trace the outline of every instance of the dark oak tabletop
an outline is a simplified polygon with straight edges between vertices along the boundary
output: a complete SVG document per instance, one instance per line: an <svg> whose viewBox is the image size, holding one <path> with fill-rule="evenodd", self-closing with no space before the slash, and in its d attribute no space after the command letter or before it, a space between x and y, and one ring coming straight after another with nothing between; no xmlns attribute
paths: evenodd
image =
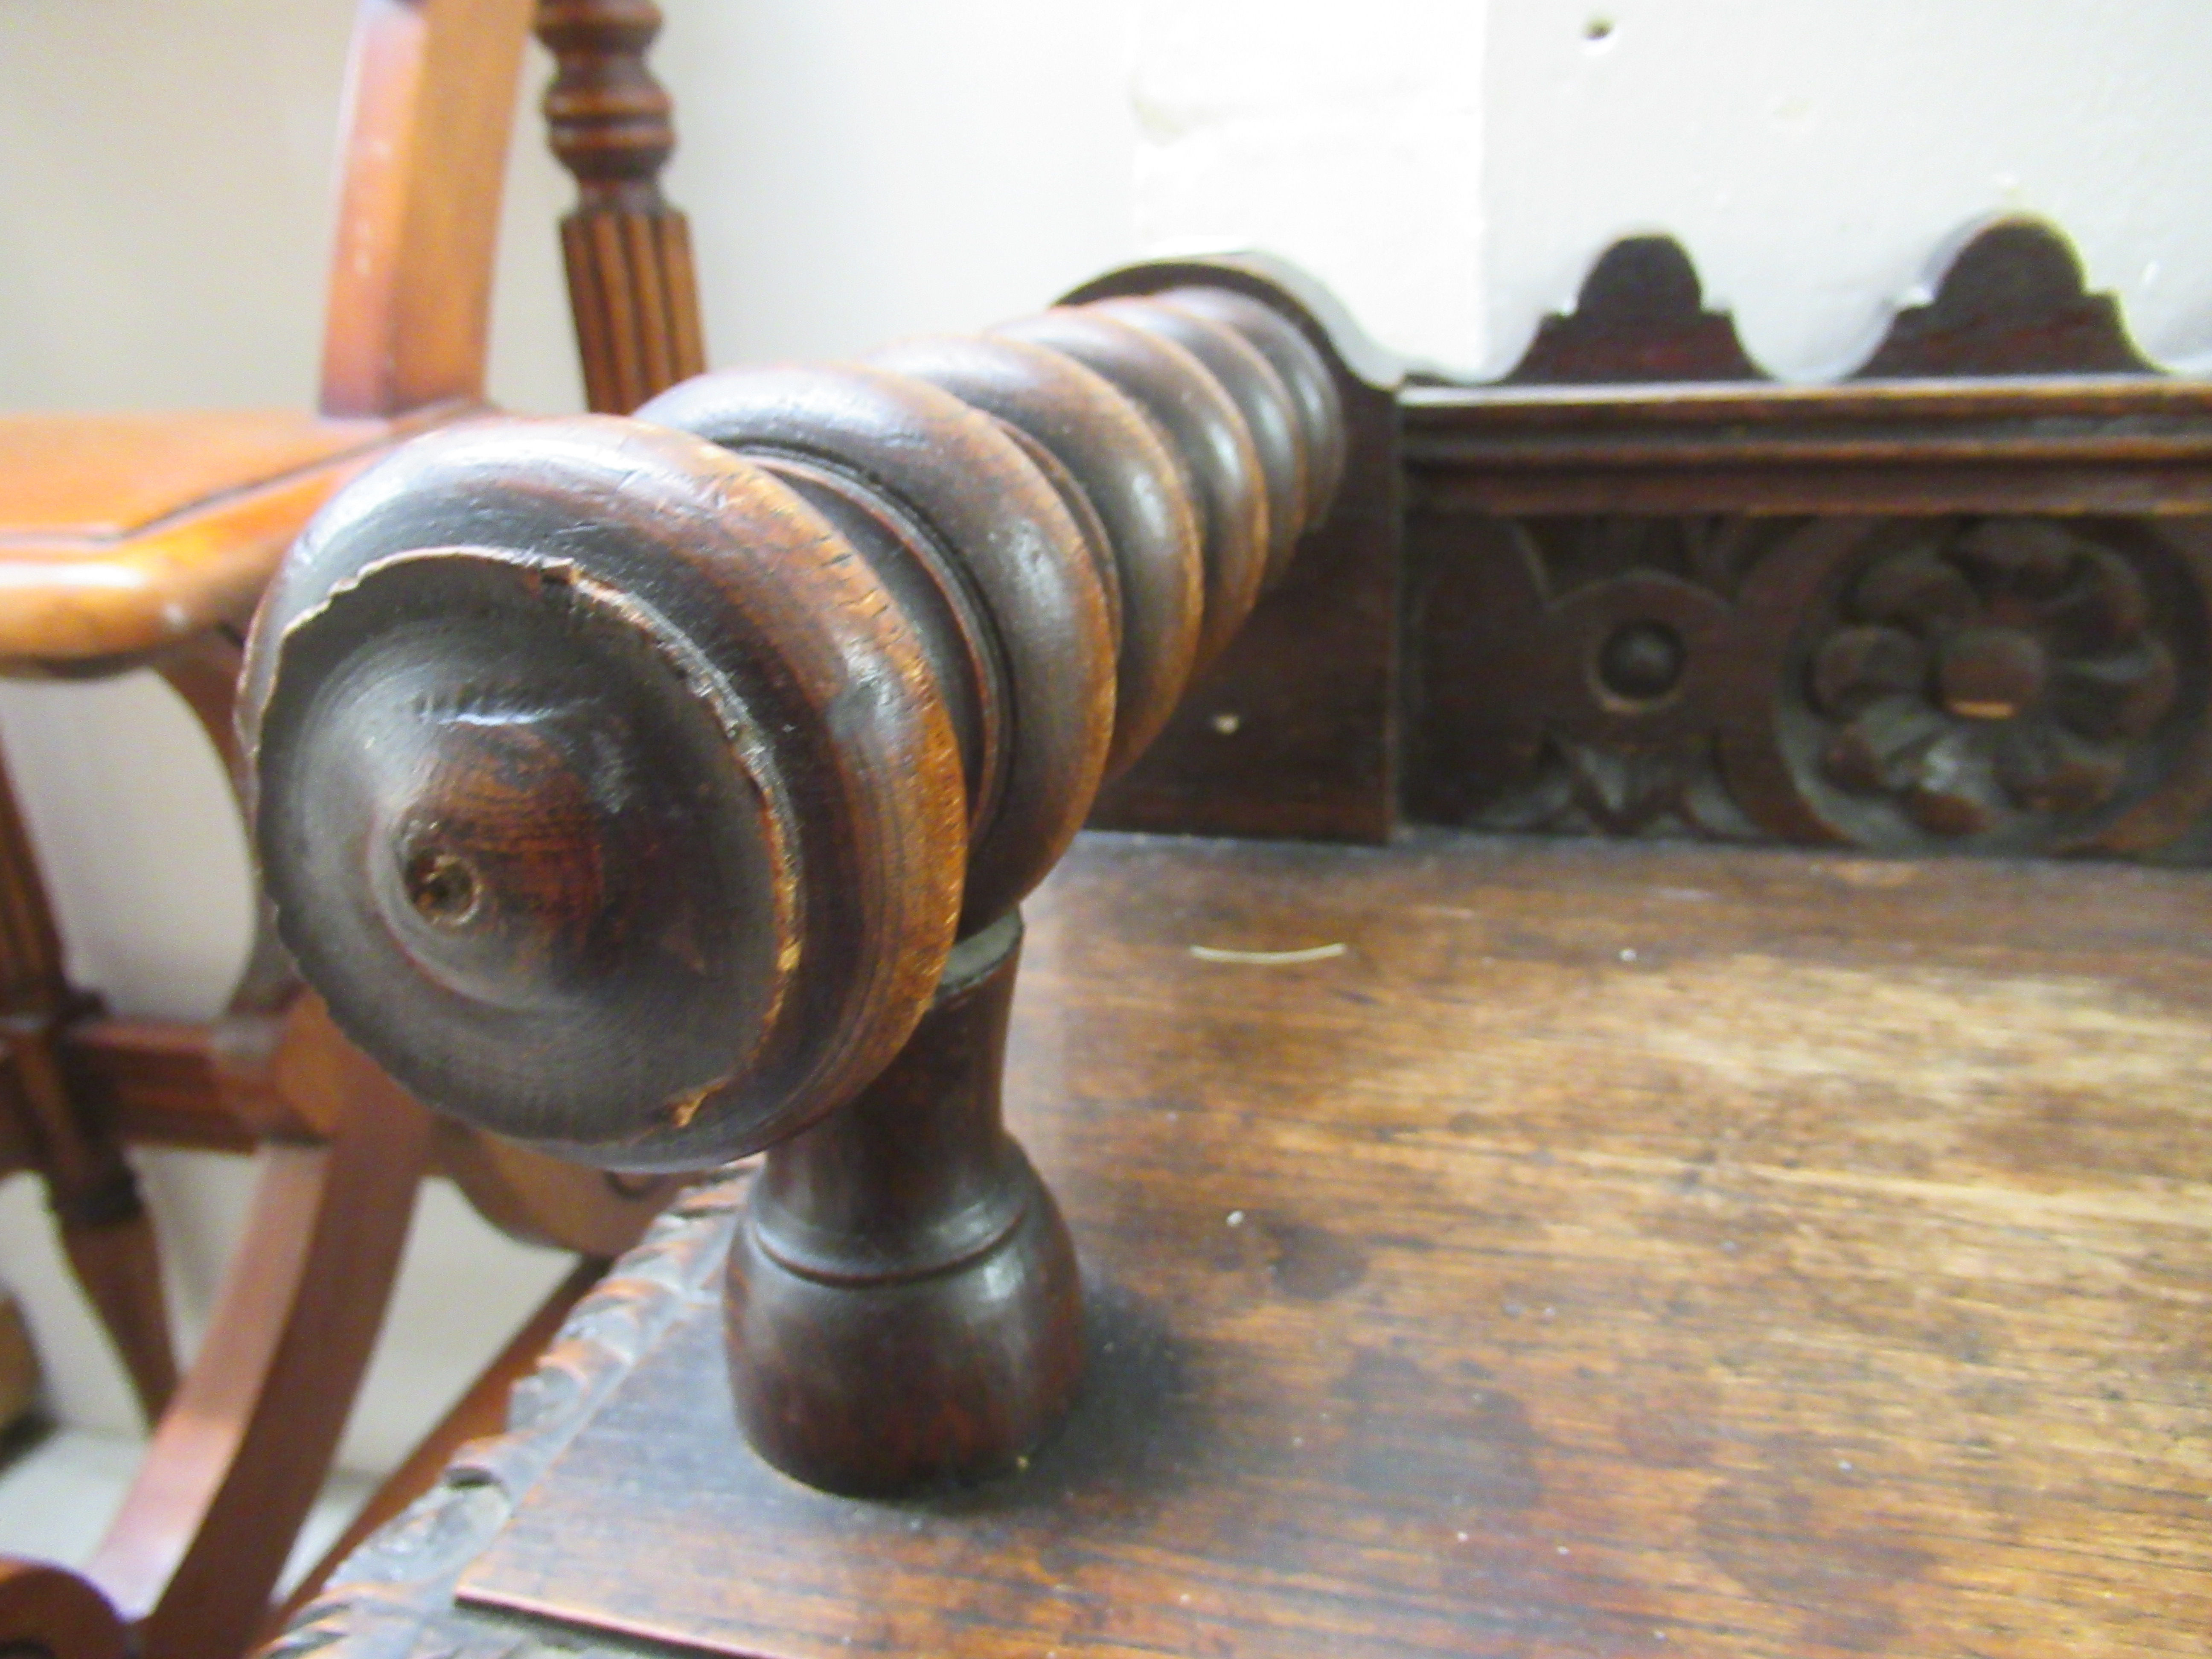
<svg viewBox="0 0 2212 1659"><path fill-rule="evenodd" d="M1091 835L1032 902L1006 1091L1010 1123L1059 1193L1084 1259L1091 1312L1090 1376L1073 1419L1024 1472L995 1486L896 1504L823 1497L754 1460L731 1422L719 1345L719 1268L745 1177L701 1190L592 1297L518 1399L514 1432L471 1449L430 1498L356 1557L286 1647L349 1659L685 1651L803 1659L853 1653L985 1656L2030 1656L2201 1653L2212 1621L2212 888L2185 872L1433 837L1368 850Z"/></svg>

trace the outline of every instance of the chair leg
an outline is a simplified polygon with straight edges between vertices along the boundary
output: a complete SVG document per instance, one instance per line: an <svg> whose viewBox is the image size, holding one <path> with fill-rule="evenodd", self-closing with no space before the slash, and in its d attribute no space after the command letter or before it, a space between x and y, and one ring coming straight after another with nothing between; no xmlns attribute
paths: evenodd
<svg viewBox="0 0 2212 1659"><path fill-rule="evenodd" d="M123 1185L105 1189L100 1207L91 1210L90 1218L76 1220L50 1182L49 1192L60 1221L61 1241L76 1277L98 1315L130 1377L135 1396L149 1425L156 1422L173 1395L178 1377L155 1230L126 1167L121 1172Z"/></svg>
<svg viewBox="0 0 2212 1659"><path fill-rule="evenodd" d="M178 1378L155 1235L118 1137L96 1104L72 1086L58 1050L61 1029L94 1005L66 983L58 933L38 865L3 766L0 764L0 1039L4 1039L8 1109L16 1115L48 1195L72 1269L107 1330L149 1423L165 1409Z"/></svg>
<svg viewBox="0 0 2212 1659"><path fill-rule="evenodd" d="M583 1258L516 1331L507 1344L368 1501L341 1536L301 1580L261 1633L262 1642L270 1642L313 1601L349 1557L369 1538L437 1483L464 1443L502 1432L507 1428L509 1398L515 1386L532 1374L578 1302L600 1281L613 1263L603 1259Z"/></svg>
<svg viewBox="0 0 2212 1659"><path fill-rule="evenodd" d="M287 1091L318 1097L299 1103L302 1118L338 1125L328 1144L269 1148L246 1237L232 1260L204 1346L157 1429L137 1476L86 1575L136 1627L143 1659L236 1659L260 1626L293 1540L326 1475L383 1320L432 1139L429 1115L342 1038L314 999L303 997L292 1015L277 1072Z"/></svg>

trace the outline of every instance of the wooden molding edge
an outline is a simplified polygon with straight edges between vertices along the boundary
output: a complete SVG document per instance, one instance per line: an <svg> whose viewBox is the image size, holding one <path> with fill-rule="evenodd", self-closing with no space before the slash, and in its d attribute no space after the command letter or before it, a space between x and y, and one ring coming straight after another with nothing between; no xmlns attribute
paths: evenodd
<svg viewBox="0 0 2212 1659"><path fill-rule="evenodd" d="M676 1324L702 1303L719 1300L720 1272L750 1176L749 1170L687 1192L570 1314L556 1340L511 1396L505 1432L463 1445L434 1487L339 1567L318 1597L267 1650L267 1659L305 1659L344 1640L364 1652L404 1654L451 1616L455 1586L468 1565L486 1548L522 1498L642 1357Z"/></svg>
<svg viewBox="0 0 2212 1659"><path fill-rule="evenodd" d="M2008 216L1969 224L1942 243L1930 261L1924 303L1890 307L1870 350L1839 378L1842 382L2089 376L2163 377L2168 373L2136 346L2115 297L2087 290L2081 259L2064 231L2029 216ZM1650 233L1615 240L1592 264L1571 310L1543 317L1516 365L1492 382L1424 374L1422 383L1455 389L1705 385L1773 381L1771 374L1744 349L1729 312L1706 309L1696 264L1677 238Z"/></svg>

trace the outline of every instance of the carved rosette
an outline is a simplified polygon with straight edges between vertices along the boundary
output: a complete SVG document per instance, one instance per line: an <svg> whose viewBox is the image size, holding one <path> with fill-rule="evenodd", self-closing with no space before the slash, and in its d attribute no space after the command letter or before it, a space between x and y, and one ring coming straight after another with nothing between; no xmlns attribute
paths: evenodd
<svg viewBox="0 0 2212 1659"><path fill-rule="evenodd" d="M1784 725L1788 761L1808 805L1838 836L1865 845L1901 849L2065 850L2130 840L2124 821L2172 787L2187 787L2203 699L2184 663L2200 606L2189 571L2150 534L2103 521L2003 517L1895 521L1879 526L1804 620Z"/></svg>
<svg viewBox="0 0 2212 1659"><path fill-rule="evenodd" d="M1738 588L1784 526L1746 519L1601 518L1487 520L1483 548L1429 582L1424 623L1428 738L1451 747L1418 769L1423 813L1486 829L1620 835L1689 834L1733 838L1756 833L1724 783L1720 761L1737 707Z"/></svg>
<svg viewBox="0 0 2212 1659"><path fill-rule="evenodd" d="M2081 262L2055 228L2016 216L1972 227L1936 260L1926 301L1896 312L1873 351L1835 388L1770 387L1723 312L1708 310L1687 253L1663 236L1620 241L1594 265L1571 311L1544 320L1519 365L1493 386L1424 389L1407 400L1410 653L1404 803L1412 817L1477 828L1842 843L1883 852L2100 853L2212 862L2211 517L2203 492L2203 387L2164 377L2132 343L2114 299L2087 289Z"/></svg>
<svg viewBox="0 0 2212 1659"><path fill-rule="evenodd" d="M2209 784L2203 584L2190 544L2141 520L1953 516L1887 520L1601 517L1473 520L1426 554L1417 628L1420 674L1409 803L1416 817L1488 830L1849 843L1875 851L2142 852L2175 842L2203 811Z"/></svg>

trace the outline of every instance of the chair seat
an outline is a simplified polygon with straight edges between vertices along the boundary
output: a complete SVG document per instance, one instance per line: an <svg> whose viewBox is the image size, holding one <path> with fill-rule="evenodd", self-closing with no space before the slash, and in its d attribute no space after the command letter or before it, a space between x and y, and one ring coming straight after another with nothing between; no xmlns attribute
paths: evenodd
<svg viewBox="0 0 2212 1659"><path fill-rule="evenodd" d="M326 419L302 410L235 410L117 414L42 414L0 416L0 660L15 665L88 665L147 653L221 623L243 623L286 549L325 498L376 456L404 437L468 408L448 403L398 419Z"/></svg>

